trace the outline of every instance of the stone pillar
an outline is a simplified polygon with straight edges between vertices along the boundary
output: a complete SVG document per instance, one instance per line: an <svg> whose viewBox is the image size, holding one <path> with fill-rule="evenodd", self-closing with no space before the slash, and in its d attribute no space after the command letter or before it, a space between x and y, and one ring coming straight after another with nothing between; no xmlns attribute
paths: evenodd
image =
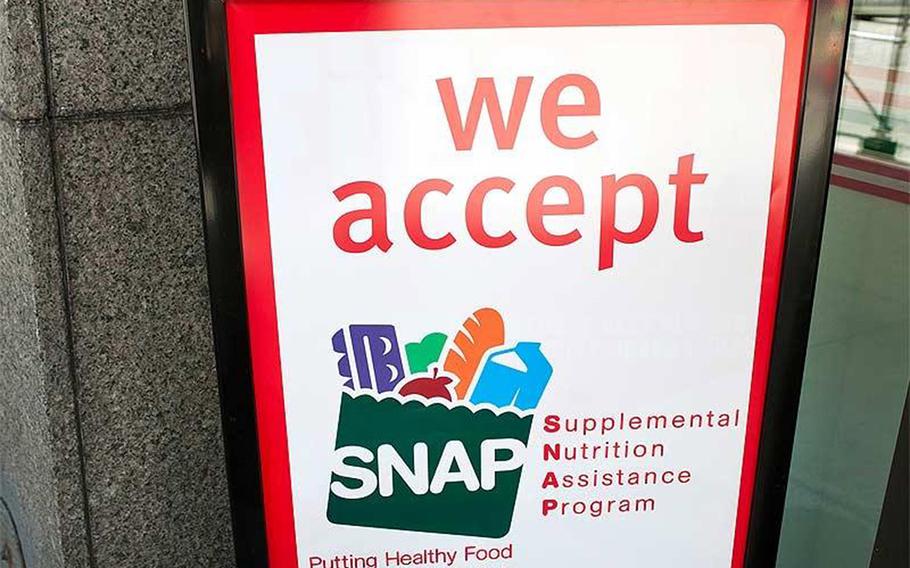
<svg viewBox="0 0 910 568"><path fill-rule="evenodd" d="M206 283L202 223L189 95L182 6L179 0L0 0L0 552L29 568L233 566L233 557Z"/></svg>

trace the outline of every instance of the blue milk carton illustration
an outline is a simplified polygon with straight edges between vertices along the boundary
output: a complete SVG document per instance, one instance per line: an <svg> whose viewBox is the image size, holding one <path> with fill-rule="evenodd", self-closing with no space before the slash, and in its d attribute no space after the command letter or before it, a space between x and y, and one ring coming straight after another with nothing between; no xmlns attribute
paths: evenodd
<svg viewBox="0 0 910 568"><path fill-rule="evenodd" d="M495 352L490 355L480 374L470 398L472 404L488 403L500 408L509 406L513 406L521 410L528 410L536 408L552 374L552 367L541 351L539 343L520 342L513 348Z"/></svg>

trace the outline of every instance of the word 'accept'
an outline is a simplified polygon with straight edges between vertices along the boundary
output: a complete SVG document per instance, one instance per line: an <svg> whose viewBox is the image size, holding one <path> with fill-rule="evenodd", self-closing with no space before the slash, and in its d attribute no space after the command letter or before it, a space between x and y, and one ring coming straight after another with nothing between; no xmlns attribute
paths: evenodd
<svg viewBox="0 0 910 568"><path fill-rule="evenodd" d="M430 194L439 194L433 199L444 199L443 208L450 198L452 206L463 207L464 225L472 243L491 249L507 247L518 239L512 230L491 231L484 220L487 198L492 194L504 194L507 200L516 184L506 176L489 176L466 183L467 194L456 199L459 190L452 181L440 178L425 179L416 183L409 191L399 218L403 218L405 232L413 245L431 251L446 249L458 242L450 227L427 227L423 215L424 203ZM650 236L656 227L662 200L669 199L651 177L636 172L620 176L613 174L600 177L598 270L613 268L616 244L636 244ZM533 77L518 77L507 117L503 115L493 78L478 78L466 113L461 113L450 78L436 81L443 113L456 152L471 152L482 112L485 108L498 152L508 152L514 149L533 82ZM348 253L365 253L374 249L387 253L393 245L388 232L389 210L385 188L372 181L358 180L334 189L334 197L342 203L355 196L365 196L369 206L345 211L339 215L333 226L333 237L337 248ZM598 116L602 110L597 86L584 75L570 74L556 78L547 87L541 100L540 117L541 132L554 147L570 152L583 149L597 142L598 134L593 129L579 136L568 136L560 127L561 119ZM571 245L583 238L580 228L555 232L545 226L545 218L582 216L586 213L585 194L577 181L567 175L550 175L542 178L532 186L524 204L527 227L533 238L542 245L555 247ZM684 243L696 243L704 238L703 233L690 226L694 187L707 183L708 173L695 173L695 153L676 157L675 171L666 178L672 192L673 230L675 238ZM636 193L642 203L640 216L633 228L617 226L617 201L621 192ZM569 88L580 91L583 101L579 104L559 104L560 95ZM359 222L369 227L354 237L354 226Z"/></svg>

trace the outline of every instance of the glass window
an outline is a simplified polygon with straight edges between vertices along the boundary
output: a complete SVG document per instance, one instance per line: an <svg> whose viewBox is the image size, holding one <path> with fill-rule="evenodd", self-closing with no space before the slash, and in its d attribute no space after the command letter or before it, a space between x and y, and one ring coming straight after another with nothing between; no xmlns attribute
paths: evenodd
<svg viewBox="0 0 910 568"><path fill-rule="evenodd" d="M813 315L778 561L778 568L844 568L869 567L895 451L898 432L910 382L908 351L910 344L910 246L910 48L907 44L910 7L908 0L857 0L854 4Z"/></svg>

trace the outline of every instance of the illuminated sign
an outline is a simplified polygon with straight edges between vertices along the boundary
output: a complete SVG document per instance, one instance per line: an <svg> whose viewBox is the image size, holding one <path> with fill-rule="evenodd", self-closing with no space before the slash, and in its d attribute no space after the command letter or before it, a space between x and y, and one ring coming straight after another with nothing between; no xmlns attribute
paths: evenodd
<svg viewBox="0 0 910 568"><path fill-rule="evenodd" d="M316 568L426 566L741 566L745 555L788 219L811 3L792 0L741 2L587 2L446 0L438 2L227 2L225 16L236 196L245 301L267 548L270 565ZM233 195L210 195L206 210Z"/></svg>

